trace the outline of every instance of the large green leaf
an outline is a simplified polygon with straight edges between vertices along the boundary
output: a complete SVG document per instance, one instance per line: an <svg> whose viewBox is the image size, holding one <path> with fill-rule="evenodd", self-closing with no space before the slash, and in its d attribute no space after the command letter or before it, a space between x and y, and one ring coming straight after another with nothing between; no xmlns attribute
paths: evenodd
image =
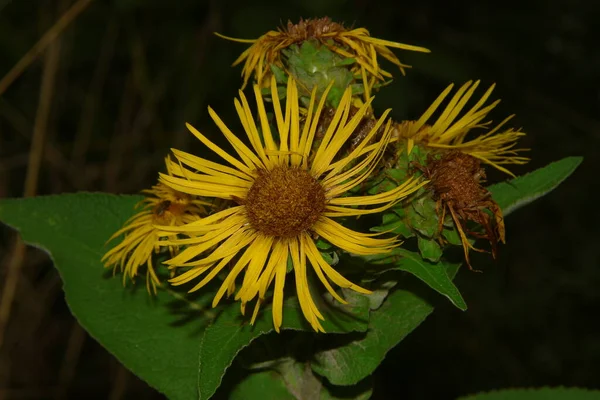
<svg viewBox="0 0 600 400"><path fill-rule="evenodd" d="M277 370L265 370L249 374L242 381L236 385L228 396L230 400L260 399L265 400L291 400L304 399L327 400L366 400L371 398L372 390L369 381L362 382L358 385L346 387L333 387L315 376L307 364L295 362L294 360L280 360Z"/></svg>
<svg viewBox="0 0 600 400"><path fill-rule="evenodd" d="M544 167L510 181L492 185L488 188L492 194L492 196L502 209L505 216L541 197L553 190L569 176L573 173L583 160L583 157L568 157L550 164Z"/></svg>
<svg viewBox="0 0 600 400"><path fill-rule="evenodd" d="M596 400L600 398L600 391L596 390L588 390L580 388L567 388L559 387L556 388L522 389L512 389L493 391L494 392L481 393L460 397L459 400Z"/></svg>
<svg viewBox="0 0 600 400"><path fill-rule="evenodd" d="M391 252L381 255L366 258L374 263L388 264L385 270L395 269L411 273L439 293L446 297L457 307L463 311L467 309L467 306L459 291L448 274L450 264L443 261L436 263L432 263L423 259L419 254L402 248L395 248ZM450 269L453 270L457 269L459 265L452 265Z"/></svg>
<svg viewBox="0 0 600 400"><path fill-rule="evenodd" d="M261 399L262 400L298 400L288 390L280 374L276 371L268 370L250 374L238 384L234 388L228 397L231 400Z"/></svg>
<svg viewBox="0 0 600 400"><path fill-rule="evenodd" d="M316 353L311 368L317 373L327 378L332 385L354 385L371 375L383 360L388 351L396 345L421 324L433 310L431 302L426 299L427 291L423 291L423 287L415 286L414 281L408 280L390 293L378 310L372 311L367 332L344 335L326 342L327 347ZM459 266L455 264L449 264L446 273L450 279L454 278Z"/></svg>
<svg viewBox="0 0 600 400"><path fill-rule="evenodd" d="M432 306L411 291L397 289L390 294L379 309L372 312L368 330L366 334L360 334L348 335L328 341L326 345L333 345L334 347L316 353L312 367L315 372L325 377L334 385L353 385L373 373L379 364L383 361L385 354L418 326L433 310Z"/></svg>
<svg viewBox="0 0 600 400"><path fill-rule="evenodd" d="M238 303L226 303L213 310L209 306L214 293L208 291L191 301L185 296L172 290L159 292L156 297L149 297L143 286L124 289L120 277L113 278L112 273L103 269L100 259L107 249L105 242L134 212L133 206L142 198L138 196L121 196L82 193L38 198L0 200L0 219L19 230L25 241L48 251L62 277L67 300L72 312L86 330L133 372L170 398L185 399L208 398L215 392L225 371L239 351L257 337L272 330L270 306L264 307L254 326L249 326L247 318L241 316ZM349 304L345 306L315 298L326 319L322 324L328 332L364 331L367 327L370 302L369 298L349 292L345 294ZM289 297L284 304L283 329L312 330L302 316L296 297Z"/></svg>
<svg viewBox="0 0 600 400"><path fill-rule="evenodd" d="M343 398L347 400L363 400L369 399L372 391L369 380L350 387L340 387L324 384L323 380L314 374L309 364L305 362L298 362L292 359L287 359L280 362L277 368L289 391L294 394L296 399L308 399L335 400Z"/></svg>
<svg viewBox="0 0 600 400"><path fill-rule="evenodd" d="M231 364L237 354L259 336L273 331L271 316L271 307L267 306L257 319L254 326L248 326L241 317L238 307L230 307L223 311L203 332L200 347L199 393L201 399L206 399L213 395L220 384L225 371ZM320 305L320 309L325 319L322 324L327 333L342 333L356 331L366 331L368 324L370 302L368 297L348 291L344 295L350 304L344 306L333 303ZM303 317L296 297L290 297L284 302L283 323L282 328L296 330L312 330Z"/></svg>
<svg viewBox="0 0 600 400"><path fill-rule="evenodd" d="M432 263L422 259L419 254L400 248L393 251L401 257L396 264L399 269L411 273L424 282L433 289L446 297L457 307L463 311L467 309L467 306L457 287L455 286L448 271L457 271L459 264L450 264L444 261L436 263Z"/></svg>
<svg viewBox="0 0 600 400"><path fill-rule="evenodd" d="M132 213L133 206L141 199L136 196L117 196L102 194L75 194L68 195L18 199L0 199L0 219L19 230L25 242L48 251L62 278L67 301L72 312L84 328L99 342L118 358L127 368L172 399L197 399L199 338L196 332L209 322L210 312L202 308L203 299L191 306L184 301L178 301L168 293L160 292L152 299L144 290L124 290L121 279L104 270L100 260L106 250L105 242L123 223ZM180 323L189 313L194 316L190 323Z"/></svg>

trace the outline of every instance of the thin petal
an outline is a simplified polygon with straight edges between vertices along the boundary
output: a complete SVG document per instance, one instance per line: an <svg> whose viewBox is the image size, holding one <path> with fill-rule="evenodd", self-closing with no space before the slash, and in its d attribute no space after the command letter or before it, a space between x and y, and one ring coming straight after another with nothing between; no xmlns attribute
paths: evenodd
<svg viewBox="0 0 600 400"><path fill-rule="evenodd" d="M293 263L296 283L296 289L300 306L304 316L316 332L324 332L324 330L318 319L323 319L323 318L313 301L311 296L306 274L306 259L301 246L299 249L298 239L290 240L289 248Z"/></svg>
<svg viewBox="0 0 600 400"><path fill-rule="evenodd" d="M242 163L231 156L226 152L203 135L196 129L188 123L186 123L186 127L205 145L210 149L239 170L243 172L247 175L252 176L252 169ZM220 123L224 126L224 124Z"/></svg>
<svg viewBox="0 0 600 400"><path fill-rule="evenodd" d="M378 234L366 234L354 231L344 227L340 224L326 217L321 217L313 227L313 231L334 245L353 254L364 255L370 255L386 253L396 246L396 239L381 239L373 238Z"/></svg>
<svg viewBox="0 0 600 400"><path fill-rule="evenodd" d="M264 166L263 162L229 129L211 107L208 107L209 114L215 123L240 157L248 167L249 169L253 170ZM251 134L247 131L249 135Z"/></svg>
<svg viewBox="0 0 600 400"><path fill-rule="evenodd" d="M323 274L316 271L323 269L322 270L327 276L330 279L337 285L344 288L348 288L360 293L367 294L373 293L371 291L363 288L349 281L340 274L324 260L321 254L318 250L314 242L310 238L304 237L305 246L307 255L319 277L331 294L342 303L346 304L347 302L340 298L333 290L330 285L325 283L327 281L321 278Z"/></svg>

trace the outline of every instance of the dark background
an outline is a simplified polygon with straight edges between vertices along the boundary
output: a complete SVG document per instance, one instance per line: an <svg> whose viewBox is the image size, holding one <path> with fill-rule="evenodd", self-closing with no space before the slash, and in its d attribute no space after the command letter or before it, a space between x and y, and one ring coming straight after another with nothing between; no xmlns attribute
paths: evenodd
<svg viewBox="0 0 600 400"><path fill-rule="evenodd" d="M170 146L194 152L200 148L183 126L186 120L208 134L215 131L205 109L210 103L225 121L234 121L233 98L241 84L240 67L228 68L245 46L216 38L211 32L252 39L290 19L327 15L349 26L366 26L373 36L428 47L431 55L397 52L401 60L414 65L405 78L388 66L398 79L378 95L375 108L393 107L395 119L417 118L448 83L482 78L484 87L496 81L495 97L504 99L491 116L496 122L515 112L513 124L529 133L521 144L532 149L530 165L513 169L520 174L572 154L586 157L579 170L551 194L507 218L507 245L501 247L497 262L475 254L473 264L485 273L460 272L456 281L470 307L467 312L458 311L440 296L435 313L386 357L375 378L376 398L450 398L478 391L509 387L553 385L600 387L599 246L597 199L600 126L598 117L600 94L599 14L594 1L553 0L545 1L398 1L294 0L289 2L121 0L92 2L0 97L0 197L22 197L35 123L47 121L36 195L85 190L134 193L153 184ZM122 366L78 327L65 305L58 275L43 252L27 249L0 353L0 399L161 397ZM0 77L10 70L74 1L0 1ZM3 290L7 268L14 258L14 234L4 227L0 232L1 277ZM43 73L49 74L50 87L40 96ZM491 181L507 178L491 172Z"/></svg>

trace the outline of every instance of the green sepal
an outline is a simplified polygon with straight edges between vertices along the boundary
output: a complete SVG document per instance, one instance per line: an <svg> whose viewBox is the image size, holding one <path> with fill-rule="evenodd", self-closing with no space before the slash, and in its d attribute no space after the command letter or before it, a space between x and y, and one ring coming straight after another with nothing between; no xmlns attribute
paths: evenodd
<svg viewBox="0 0 600 400"><path fill-rule="evenodd" d="M409 224L420 234L428 238L435 238L439 231L439 219L436 210L436 204L430 196L426 195L418 198L412 201L409 206L406 207L406 213Z"/></svg>
<svg viewBox="0 0 600 400"><path fill-rule="evenodd" d="M339 257L337 253L338 252L333 251L331 252L320 252L320 253L323 258L329 265L334 266L338 264L339 262Z"/></svg>
<svg viewBox="0 0 600 400"><path fill-rule="evenodd" d="M453 228L447 229L445 228L442 233L442 234L444 238L449 244L454 245L461 246L462 242L458 233L456 229L451 229Z"/></svg>
<svg viewBox="0 0 600 400"><path fill-rule="evenodd" d="M422 236L418 236L418 246L420 254L423 258L435 263L439 261L441 257L443 252L441 247L435 239L427 238Z"/></svg>
<svg viewBox="0 0 600 400"><path fill-rule="evenodd" d="M270 68L275 78L278 85L283 85L287 84L288 80L288 77L284 70L280 68L273 64L272 65L271 63Z"/></svg>
<svg viewBox="0 0 600 400"><path fill-rule="evenodd" d="M293 45L282 51L289 74L293 76L298 83L299 95L305 104L310 97L313 88L317 86L317 96L321 96L333 80L333 85L327 96L328 106L337 107L345 90L353 83L353 75L349 67L355 63L354 59L345 58L333 52L326 46L321 45L317 40L306 40L300 45Z"/></svg>
<svg viewBox="0 0 600 400"><path fill-rule="evenodd" d="M400 208L383 215L382 224L376 227L371 228L371 232L384 232L396 234L400 235L405 238L409 238L414 236L415 234L408 223L405 216L404 209Z"/></svg>
<svg viewBox="0 0 600 400"><path fill-rule="evenodd" d="M316 247L320 250L328 250L332 248L332 246L329 242L322 239L322 238L318 238L315 243Z"/></svg>

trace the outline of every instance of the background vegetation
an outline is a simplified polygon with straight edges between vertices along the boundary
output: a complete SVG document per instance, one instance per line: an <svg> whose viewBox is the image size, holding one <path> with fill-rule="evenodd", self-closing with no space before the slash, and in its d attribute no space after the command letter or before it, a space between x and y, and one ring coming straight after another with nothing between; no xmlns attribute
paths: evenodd
<svg viewBox="0 0 600 400"><path fill-rule="evenodd" d="M429 47L433 54L398 54L415 67L379 93L376 108L392 107L397 118L416 118L448 83L481 78L485 84L497 83L496 96L504 100L492 116L497 120L516 112L515 124L529 132L523 143L531 149L532 163L515 171L519 174L569 155L584 155L584 165L555 192L507 219L508 245L502 246L496 263L475 254L473 262L484 274L461 271L456 281L470 308L463 314L442 298L426 322L387 356L376 375L375 397L446 398L503 387L558 385L600 387L600 352L598 223L596 163L600 162L600 74L600 52L594 40L600 29L595 3L579 0L479 2L468 0L453 3L431 0L415 2L344 0L295 0L290 2L113 0L0 1L0 77L9 71L70 7L85 6L43 52L38 51L15 80L0 80L0 197L82 191L134 193L153 184L170 146L195 151L200 148L183 126L186 120L207 133L214 132L205 107L212 105L226 121L233 121L233 99L241 83L240 68L227 67L245 47L216 38L213 31L251 39L292 19L326 15L350 25L367 27L374 36ZM13 232L3 227L0 233L0 253L2 302L0 306L0 399L161 397L126 370L78 327L65 305L59 277L45 253L34 249L22 250ZM490 182L507 178L490 172Z"/></svg>

